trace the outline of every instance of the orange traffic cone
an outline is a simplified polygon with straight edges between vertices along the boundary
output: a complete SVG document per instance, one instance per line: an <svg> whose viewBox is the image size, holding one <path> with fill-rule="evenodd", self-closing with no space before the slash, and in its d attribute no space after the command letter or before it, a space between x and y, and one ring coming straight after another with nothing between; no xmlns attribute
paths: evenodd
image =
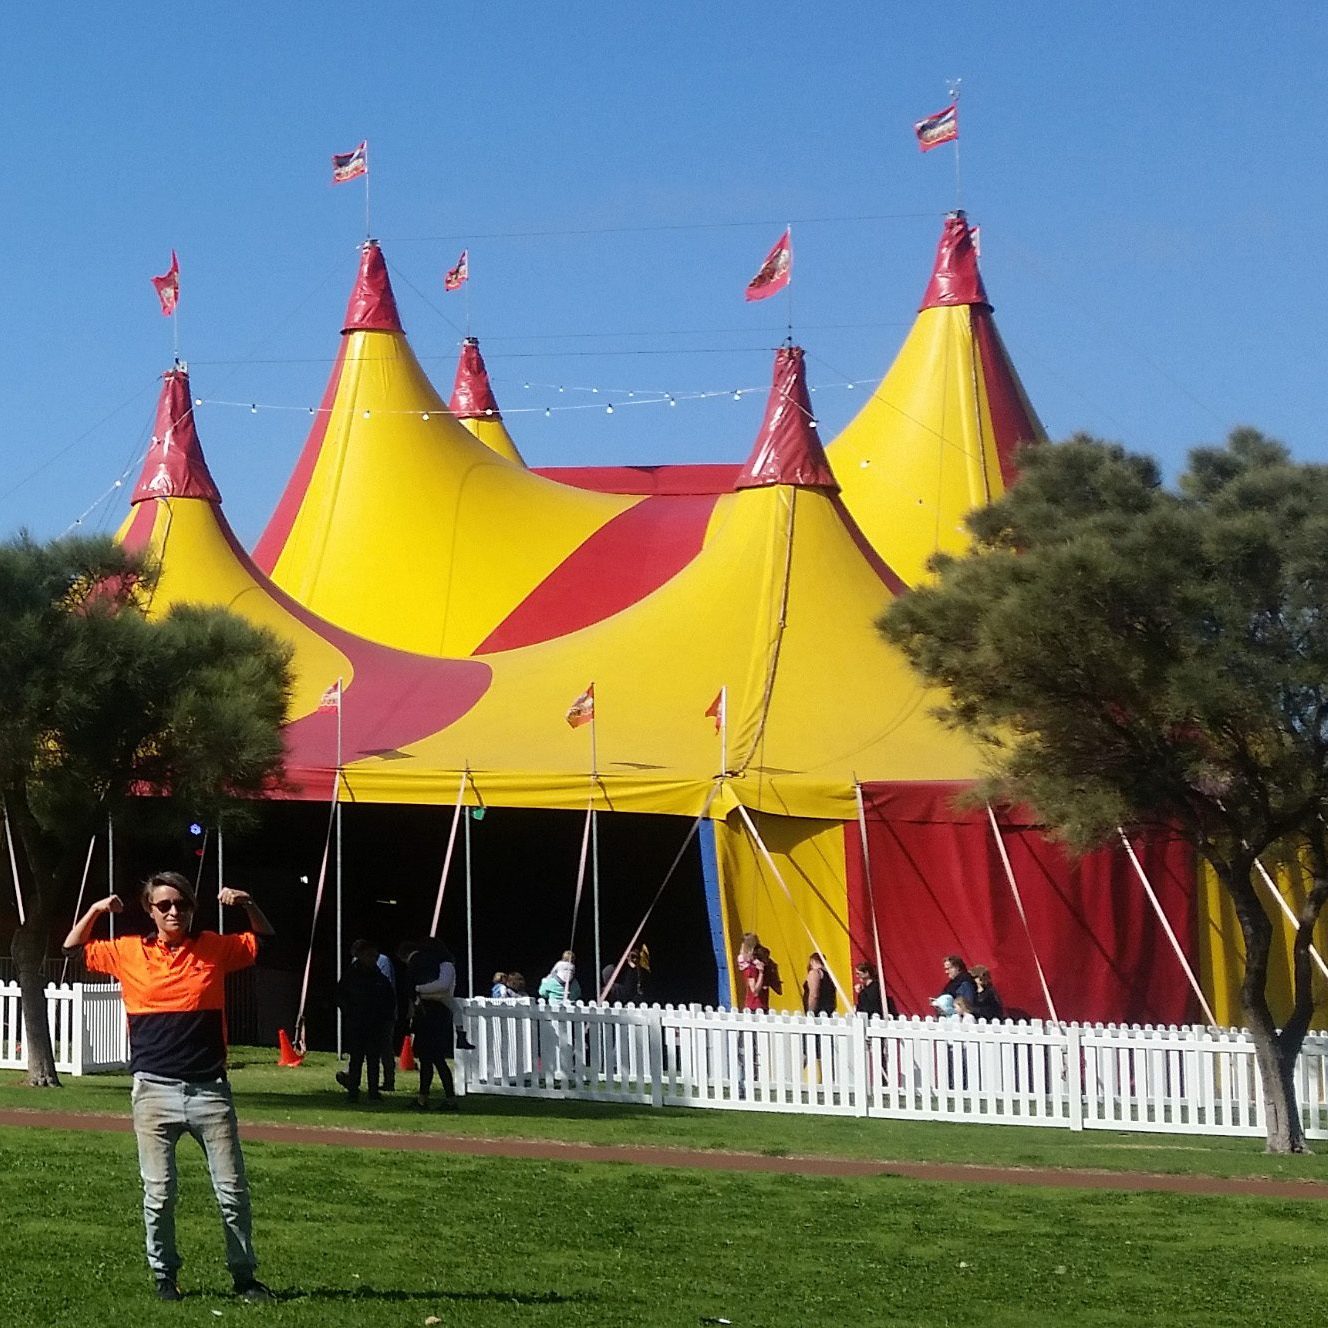
<svg viewBox="0 0 1328 1328"><path fill-rule="evenodd" d="M398 1060L399 1069L404 1072L414 1071L417 1067L413 1052L413 1044L411 1035L407 1035L403 1040Z"/></svg>
<svg viewBox="0 0 1328 1328"><path fill-rule="evenodd" d="M302 1065L304 1058L303 1053L297 1053L286 1031L282 1028L279 1032L279 1056L277 1064L283 1067L298 1067Z"/></svg>

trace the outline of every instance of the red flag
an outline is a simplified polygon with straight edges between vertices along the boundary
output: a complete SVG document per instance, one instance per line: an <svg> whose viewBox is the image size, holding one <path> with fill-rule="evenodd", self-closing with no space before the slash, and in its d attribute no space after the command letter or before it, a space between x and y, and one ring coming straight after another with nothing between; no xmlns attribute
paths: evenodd
<svg viewBox="0 0 1328 1328"><path fill-rule="evenodd" d="M339 678L335 683L328 687L321 698L316 713L336 712L340 710L342 701L342 683Z"/></svg>
<svg viewBox="0 0 1328 1328"><path fill-rule="evenodd" d="M594 721L595 713L594 683L592 683L572 704L567 711L566 718L568 725L575 728Z"/></svg>
<svg viewBox="0 0 1328 1328"><path fill-rule="evenodd" d="M948 107L914 124L914 131L917 137L921 151L926 152L939 145L958 138L957 109L957 102L952 102Z"/></svg>
<svg viewBox="0 0 1328 1328"><path fill-rule="evenodd" d="M468 250L463 250L455 267L446 273L444 281L444 289L448 292L456 290L466 283L469 275L468 266Z"/></svg>
<svg viewBox="0 0 1328 1328"><path fill-rule="evenodd" d="M367 174L367 140L362 142L352 152L345 154L333 154L332 159L332 183L339 184Z"/></svg>
<svg viewBox="0 0 1328 1328"><path fill-rule="evenodd" d="M764 260L759 270L746 287L745 297L747 301L761 300L777 293L790 283L792 262L791 230L786 229Z"/></svg>
<svg viewBox="0 0 1328 1328"><path fill-rule="evenodd" d="M715 720L715 730L717 734L721 732L725 721L726 705L726 690L722 688L710 706L704 713Z"/></svg>
<svg viewBox="0 0 1328 1328"><path fill-rule="evenodd" d="M153 276L151 280L161 304L161 309L164 316L172 316L177 308L179 293L179 268L176 253L172 249L172 260L168 272L159 276Z"/></svg>

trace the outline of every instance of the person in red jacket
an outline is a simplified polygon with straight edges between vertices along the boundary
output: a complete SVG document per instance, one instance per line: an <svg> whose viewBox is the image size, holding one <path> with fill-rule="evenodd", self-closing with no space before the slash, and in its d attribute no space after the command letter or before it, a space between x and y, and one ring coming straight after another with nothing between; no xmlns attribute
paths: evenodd
<svg viewBox="0 0 1328 1328"><path fill-rule="evenodd" d="M156 929L149 935L126 935L107 941L89 939L99 917L124 912L124 901L114 894L93 904L65 938L66 955L80 954L86 967L119 979L128 1020L133 1081L131 1103L143 1185L147 1256L159 1300L181 1300L177 1279L181 1261L174 1236L177 1192L176 1143L186 1132L196 1138L204 1150L223 1222L227 1261L237 1295L251 1301L273 1300L272 1292L256 1278L250 1198L226 1066L224 1003L226 975L254 964L261 936L273 935L271 924L246 892L225 887L218 893L221 905L244 907L252 930L224 935L191 930L197 903L192 885L179 873L161 872L147 879L141 901Z"/></svg>

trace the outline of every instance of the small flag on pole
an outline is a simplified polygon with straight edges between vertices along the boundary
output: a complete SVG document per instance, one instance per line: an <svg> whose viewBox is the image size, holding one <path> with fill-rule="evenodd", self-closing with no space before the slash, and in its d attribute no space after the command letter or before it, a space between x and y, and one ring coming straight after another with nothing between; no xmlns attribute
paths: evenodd
<svg viewBox="0 0 1328 1328"><path fill-rule="evenodd" d="M455 267L447 271L444 281L444 290L450 292L458 289L468 281L468 250L463 250Z"/></svg>
<svg viewBox="0 0 1328 1328"><path fill-rule="evenodd" d="M913 127L919 143L920 151L926 152L944 143L958 138L957 101L936 113L915 123Z"/></svg>
<svg viewBox="0 0 1328 1328"><path fill-rule="evenodd" d="M746 287L745 299L750 302L764 299L777 293L788 285L791 277L792 258L791 233L787 228L764 260L759 270Z"/></svg>
<svg viewBox="0 0 1328 1328"><path fill-rule="evenodd" d="M316 713L326 713L340 711L342 699L342 683L339 679L326 689L321 698Z"/></svg>
<svg viewBox="0 0 1328 1328"><path fill-rule="evenodd" d="M170 269L164 274L152 277L151 281L155 289L161 305L162 314L169 317L175 313L179 296L179 267L176 253L173 249Z"/></svg>
<svg viewBox="0 0 1328 1328"><path fill-rule="evenodd" d="M352 152L344 154L333 154L332 159L332 183L337 184L343 183L367 174L367 140L362 142Z"/></svg>
<svg viewBox="0 0 1328 1328"><path fill-rule="evenodd" d="M594 721L595 716L595 707L594 686L593 682L571 705L566 714L567 722L573 729Z"/></svg>
<svg viewBox="0 0 1328 1328"><path fill-rule="evenodd" d="M714 719L716 733L718 734L722 731L726 716L726 689L722 687L714 700L704 713L706 717L710 717Z"/></svg>

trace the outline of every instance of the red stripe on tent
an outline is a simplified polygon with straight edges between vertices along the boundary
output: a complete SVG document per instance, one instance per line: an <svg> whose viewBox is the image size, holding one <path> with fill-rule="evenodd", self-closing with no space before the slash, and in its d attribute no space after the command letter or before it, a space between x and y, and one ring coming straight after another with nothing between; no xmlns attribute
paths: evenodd
<svg viewBox="0 0 1328 1328"><path fill-rule="evenodd" d="M966 785L922 783L864 785L869 846L886 986L904 1014L930 1014L928 1000L943 988L942 958L951 952L988 967L1008 1010L1045 1018L1045 1004L1030 950L984 809L956 809L953 801ZM1003 838L1028 916L1029 928L1062 1020L1183 1024L1194 1019L1195 1005L1187 979L1122 848L1113 845L1074 861L1016 810L998 812ZM1135 840L1136 851L1190 962L1197 968L1195 860L1189 843L1158 832ZM858 826L845 825L850 931L855 960L873 961L871 923Z"/></svg>
<svg viewBox="0 0 1328 1328"><path fill-rule="evenodd" d="M713 463L709 464L681 465L578 467L555 467L535 468L534 473L566 485L592 491L632 495L692 495L730 493L743 466L737 463Z"/></svg>
<svg viewBox="0 0 1328 1328"><path fill-rule="evenodd" d="M343 691L341 708L342 758L346 764L376 755L390 761L399 749L446 728L467 713L486 694L493 674L488 665L476 660L438 659L407 653L364 640L315 616L261 575L225 521L220 527L233 553L280 607L342 652L349 662L349 680ZM281 790L286 796L328 798L334 789L337 748L337 712L328 710L304 716L286 725L287 773L295 787Z"/></svg>
<svg viewBox="0 0 1328 1328"><path fill-rule="evenodd" d="M132 519L121 542L122 546L129 552L136 553L142 552L150 543L156 515L156 501L136 504L132 510Z"/></svg>
<svg viewBox="0 0 1328 1328"><path fill-rule="evenodd" d="M631 606L667 582L699 553L717 495L649 497L609 521L574 550L490 635L473 653L486 654L536 644L585 628Z"/></svg>
<svg viewBox="0 0 1328 1328"><path fill-rule="evenodd" d="M859 552L880 578L892 595L899 596L906 594L909 588L871 545L842 501L837 493L830 497L834 507Z"/></svg>
<svg viewBox="0 0 1328 1328"><path fill-rule="evenodd" d="M348 342L343 338L317 415L288 484L274 512L253 550L253 561L264 574L270 575L283 550L305 495L323 444L341 379Z"/></svg>
<svg viewBox="0 0 1328 1328"><path fill-rule="evenodd" d="M978 348L1002 480L1007 488L1018 478L1015 456L1018 446L1023 443L1042 441L1046 437L1013 371L1006 351L989 309L975 306L971 312L973 328Z"/></svg>

